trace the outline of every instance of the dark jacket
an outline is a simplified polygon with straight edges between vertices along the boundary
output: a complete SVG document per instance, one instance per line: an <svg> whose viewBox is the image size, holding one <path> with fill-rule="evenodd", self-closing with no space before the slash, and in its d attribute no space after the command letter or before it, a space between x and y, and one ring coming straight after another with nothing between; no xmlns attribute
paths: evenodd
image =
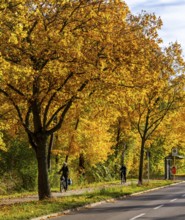
<svg viewBox="0 0 185 220"><path fill-rule="evenodd" d="M120 169L120 170L125 176L126 172L126 167L127 166L123 165L122 166Z"/></svg>
<svg viewBox="0 0 185 220"><path fill-rule="evenodd" d="M62 171L62 176L67 177L68 177L69 173L69 170L67 165L63 165L59 172L60 174Z"/></svg>

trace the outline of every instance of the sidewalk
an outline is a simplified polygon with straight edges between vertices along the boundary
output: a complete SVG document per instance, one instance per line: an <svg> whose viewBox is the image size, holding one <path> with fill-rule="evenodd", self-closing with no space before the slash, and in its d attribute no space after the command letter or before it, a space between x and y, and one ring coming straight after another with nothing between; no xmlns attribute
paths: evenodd
<svg viewBox="0 0 185 220"><path fill-rule="evenodd" d="M107 185L96 187L89 188L85 188L73 190L69 190L66 192L52 192L52 197L56 198L58 197L74 195L78 195L83 194L87 192L91 192L96 190L100 190L104 188L116 186L117 187L121 187L125 185L128 185L132 182L128 182L128 183L122 185L120 184ZM0 206L3 205L9 205L17 203L21 203L33 201L38 201L38 195L30 195L32 196L21 197L13 198L9 197L11 198L0 199Z"/></svg>

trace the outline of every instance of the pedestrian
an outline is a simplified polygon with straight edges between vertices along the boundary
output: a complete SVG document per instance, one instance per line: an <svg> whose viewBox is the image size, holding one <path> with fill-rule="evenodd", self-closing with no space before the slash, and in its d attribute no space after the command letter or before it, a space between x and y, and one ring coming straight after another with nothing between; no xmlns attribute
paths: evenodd
<svg viewBox="0 0 185 220"><path fill-rule="evenodd" d="M126 184L126 173L127 169L125 165L122 165L120 169L121 181L121 185L124 181Z"/></svg>
<svg viewBox="0 0 185 220"><path fill-rule="evenodd" d="M60 176L61 181L63 177L65 180L65 192L68 188L68 183L69 169L66 162L64 162L62 167L59 171L58 173L61 174L62 172L61 178Z"/></svg>

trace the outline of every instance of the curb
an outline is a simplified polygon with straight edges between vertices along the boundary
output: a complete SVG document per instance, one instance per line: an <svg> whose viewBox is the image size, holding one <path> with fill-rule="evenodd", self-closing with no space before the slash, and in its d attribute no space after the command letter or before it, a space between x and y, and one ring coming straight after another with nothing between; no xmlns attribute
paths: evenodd
<svg viewBox="0 0 185 220"><path fill-rule="evenodd" d="M75 211L79 211L85 208L89 208L94 207L101 204L108 202L112 202L116 200L116 199L113 198L113 199L104 200L99 202L89 204L75 208L62 211L62 212L53 213L48 215L42 216L35 218L30 219L33 220L43 220L53 217L57 217L68 214L69 213Z"/></svg>

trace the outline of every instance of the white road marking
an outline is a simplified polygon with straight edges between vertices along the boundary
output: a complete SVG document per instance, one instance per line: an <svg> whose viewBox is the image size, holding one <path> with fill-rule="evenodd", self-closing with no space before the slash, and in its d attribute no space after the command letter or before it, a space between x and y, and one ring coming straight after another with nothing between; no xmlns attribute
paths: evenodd
<svg viewBox="0 0 185 220"><path fill-rule="evenodd" d="M177 198L170 200L170 202L173 202L177 200Z"/></svg>
<svg viewBox="0 0 185 220"><path fill-rule="evenodd" d="M160 208L164 206L165 205L160 205L154 208L155 210Z"/></svg>
<svg viewBox="0 0 185 220"><path fill-rule="evenodd" d="M130 220L134 220L140 217L145 215L145 213L143 213L141 214L130 219Z"/></svg>

